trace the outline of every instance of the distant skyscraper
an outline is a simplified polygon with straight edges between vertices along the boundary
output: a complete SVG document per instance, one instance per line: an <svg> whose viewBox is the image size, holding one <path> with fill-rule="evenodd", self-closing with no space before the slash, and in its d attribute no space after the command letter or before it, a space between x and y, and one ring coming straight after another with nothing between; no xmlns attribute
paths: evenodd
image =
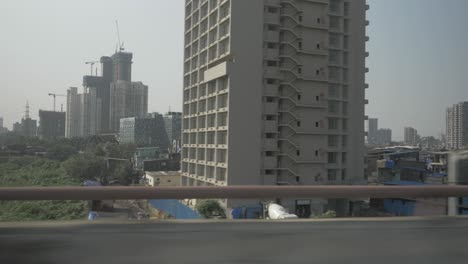
<svg viewBox="0 0 468 264"><path fill-rule="evenodd" d="M464 148L468 146L468 102L460 102L447 109L446 116L446 138L447 148L454 150Z"/></svg>
<svg viewBox="0 0 468 264"><path fill-rule="evenodd" d="M3 117L0 117L0 135L1 133L5 133L9 130L5 127L4 126L4 121Z"/></svg>
<svg viewBox="0 0 468 264"><path fill-rule="evenodd" d="M39 110L39 138L47 140L52 140L62 138L65 136L65 119L66 117L65 112L47 111Z"/></svg>
<svg viewBox="0 0 468 264"><path fill-rule="evenodd" d="M420 137L419 136L417 130L411 127L405 127L404 130L404 142L406 145L415 146L417 145Z"/></svg>
<svg viewBox="0 0 468 264"><path fill-rule="evenodd" d="M101 99L97 97L97 88L85 88L85 92L82 94L78 94L77 88L73 87L67 91L67 102L66 125L66 137L70 138L75 137L84 137L98 134L101 127L101 118L102 104Z"/></svg>
<svg viewBox="0 0 468 264"><path fill-rule="evenodd" d="M182 184L189 186L220 185L281 185L359 184L364 182L365 98L366 48L366 0L286 1L279 0L257 1L210 1L186 0L185 5L185 49L183 87ZM323 200L300 200L284 199L282 204L305 215L312 211L321 212L324 208L337 209L339 214L346 211L348 202L344 200L330 200L327 207ZM246 203L241 201L228 200L227 207Z"/></svg>
<svg viewBox="0 0 468 264"><path fill-rule="evenodd" d="M375 145L377 140L378 124L378 119L376 118L369 118L368 123L368 144L371 145Z"/></svg>
<svg viewBox="0 0 468 264"><path fill-rule="evenodd" d="M119 81L111 83L111 91L110 114L110 129L113 131L119 131L120 119L130 117L144 117L147 115L148 107L148 86L147 86L140 82Z"/></svg>
<svg viewBox="0 0 468 264"><path fill-rule="evenodd" d="M379 129L377 130L375 144L381 146L383 146L390 145L390 144L392 140L392 130L383 128L384 129Z"/></svg>
<svg viewBox="0 0 468 264"><path fill-rule="evenodd" d="M166 130L169 140L171 147L171 152L178 152L180 148L181 139L182 123L182 113L180 112L169 112L164 115L164 119Z"/></svg>
<svg viewBox="0 0 468 264"><path fill-rule="evenodd" d="M163 116L159 114L154 114L150 117L140 118L131 117L133 118L124 118L120 120L119 141L122 143L129 143L138 145L140 147L158 147L161 152L167 152L169 146L169 142L167 134L165 129Z"/></svg>
<svg viewBox="0 0 468 264"><path fill-rule="evenodd" d="M67 92L67 103L66 120L65 135L67 138L80 137L81 135L80 127L81 119L81 95L78 94L78 88L72 86Z"/></svg>
<svg viewBox="0 0 468 264"><path fill-rule="evenodd" d="M117 52L111 57L112 61L113 71L113 76L112 81L115 82L120 81L124 81L131 82L132 80L132 61L133 55L132 53L124 52Z"/></svg>

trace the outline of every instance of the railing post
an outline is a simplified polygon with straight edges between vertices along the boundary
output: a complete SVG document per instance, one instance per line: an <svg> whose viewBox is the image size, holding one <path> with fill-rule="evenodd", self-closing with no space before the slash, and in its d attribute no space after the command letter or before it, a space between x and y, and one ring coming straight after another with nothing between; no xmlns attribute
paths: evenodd
<svg viewBox="0 0 468 264"><path fill-rule="evenodd" d="M462 152L457 152L449 154L448 167L448 185L468 185L468 151L460 151ZM460 203L459 201L461 197L448 197L448 216L455 216L459 214Z"/></svg>

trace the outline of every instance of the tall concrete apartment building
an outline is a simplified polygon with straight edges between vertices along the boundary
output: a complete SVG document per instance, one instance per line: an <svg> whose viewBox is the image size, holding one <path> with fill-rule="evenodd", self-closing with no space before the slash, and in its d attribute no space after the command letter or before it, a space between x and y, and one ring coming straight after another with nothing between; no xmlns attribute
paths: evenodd
<svg viewBox="0 0 468 264"><path fill-rule="evenodd" d="M446 132L447 148L453 150L462 149L468 146L468 102L460 102L447 109L446 116Z"/></svg>
<svg viewBox="0 0 468 264"><path fill-rule="evenodd" d="M120 125L120 121L122 118L133 117L138 117L142 118L146 116L148 111L148 86L147 86L140 82L133 82L118 80L118 81L111 83L110 114L110 129L118 133Z"/></svg>
<svg viewBox="0 0 468 264"><path fill-rule="evenodd" d="M164 115L164 121L167 135L168 135L169 142L170 144L171 152L179 152L180 150L181 141L182 123L182 113L180 112L169 112Z"/></svg>
<svg viewBox="0 0 468 264"><path fill-rule="evenodd" d="M365 100L365 74L368 70L365 65L366 49L366 11L369 7L364 0L319 0L313 1L285 0L185 0L185 48L183 89L182 184L190 186L211 185L294 185L358 184L364 181ZM340 200L291 200L279 201L293 211L304 210L317 214L327 209L335 209L346 214L347 202ZM232 208L248 202L228 200L225 206Z"/></svg>
<svg viewBox="0 0 468 264"><path fill-rule="evenodd" d="M65 137L65 120L66 116L65 112L49 111L39 110L39 138L47 140L53 140L63 138Z"/></svg>
<svg viewBox="0 0 468 264"><path fill-rule="evenodd" d="M413 146L417 145L419 143L420 135L419 137L418 132L415 128L409 127L405 127L404 130L404 143L408 145Z"/></svg>
<svg viewBox="0 0 468 264"><path fill-rule="evenodd" d="M376 118L369 118L368 121L368 136L367 134L368 144L370 145L374 145L376 144L378 135L377 136L378 130L378 119Z"/></svg>
<svg viewBox="0 0 468 264"><path fill-rule="evenodd" d="M80 137L84 137L98 134L101 128L102 100L97 97L97 89L95 88L85 87L82 94L78 94L78 88L72 86L67 92L67 108L65 126L65 135L67 138Z"/></svg>

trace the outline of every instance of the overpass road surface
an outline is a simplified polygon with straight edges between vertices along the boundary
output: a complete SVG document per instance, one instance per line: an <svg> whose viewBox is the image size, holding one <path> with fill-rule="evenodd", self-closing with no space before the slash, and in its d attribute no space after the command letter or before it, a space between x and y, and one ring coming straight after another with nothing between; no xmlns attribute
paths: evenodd
<svg viewBox="0 0 468 264"><path fill-rule="evenodd" d="M410 263L414 264L443 263L468 263L468 218L456 217L439 217L435 218L398 218L319 220L277 222L269 221L180 221L114 222L98 221L92 222L4 223L0 224L0 263L167 263L362 263Z"/></svg>

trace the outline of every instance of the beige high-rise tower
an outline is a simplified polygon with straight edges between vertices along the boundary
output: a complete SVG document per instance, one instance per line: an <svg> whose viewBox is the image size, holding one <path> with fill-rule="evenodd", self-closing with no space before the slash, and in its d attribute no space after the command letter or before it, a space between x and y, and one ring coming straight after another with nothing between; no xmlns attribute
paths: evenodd
<svg viewBox="0 0 468 264"><path fill-rule="evenodd" d="M185 45L183 95L184 106L183 113L182 184L190 186L217 185L303 185L359 184L364 182L365 95L366 51L366 11L369 5L363 0L187 0L185 7ZM346 214L347 202L343 200L338 201L290 199L279 201L293 211L318 213L328 209L335 209ZM252 202L231 200L226 202L229 208Z"/></svg>

